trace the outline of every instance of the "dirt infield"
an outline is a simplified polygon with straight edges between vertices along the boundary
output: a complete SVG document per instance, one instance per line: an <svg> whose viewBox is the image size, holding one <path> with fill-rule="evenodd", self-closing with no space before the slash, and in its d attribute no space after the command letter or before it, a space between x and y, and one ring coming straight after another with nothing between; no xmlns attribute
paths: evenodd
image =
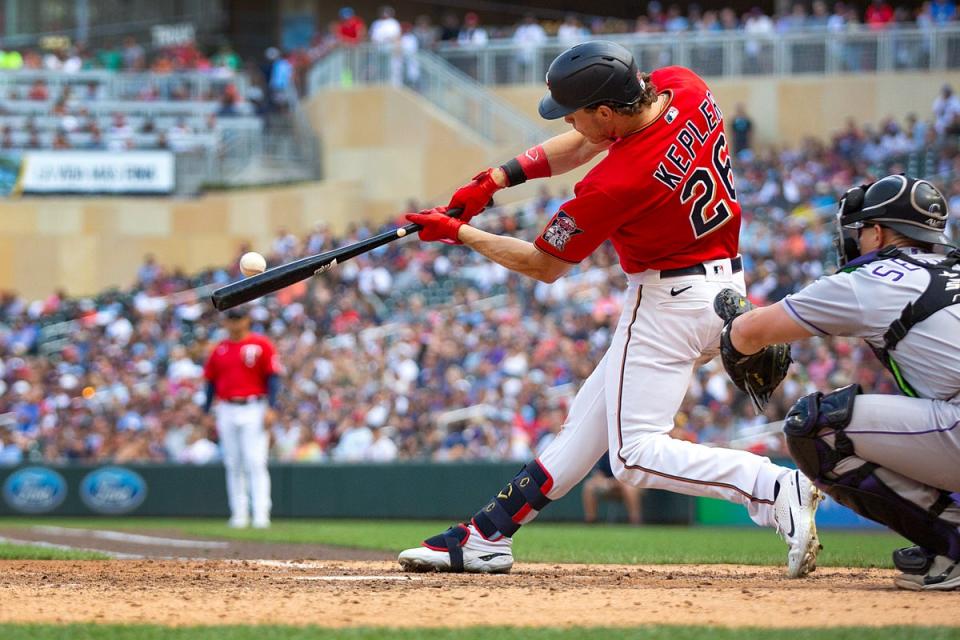
<svg viewBox="0 0 960 640"><path fill-rule="evenodd" d="M960 602L956 593L911 593L894 590L888 570L820 569L807 580L792 581L781 577L779 569L723 565L697 566L521 565L513 574L502 576L472 576L441 574L404 574L390 561L114 560L106 561L0 561L0 622L73 622L156 623L168 625L267 624L417 627L487 625L561 626L584 625L698 624L767 627L940 624L960 625L960 617L943 617Z"/></svg>

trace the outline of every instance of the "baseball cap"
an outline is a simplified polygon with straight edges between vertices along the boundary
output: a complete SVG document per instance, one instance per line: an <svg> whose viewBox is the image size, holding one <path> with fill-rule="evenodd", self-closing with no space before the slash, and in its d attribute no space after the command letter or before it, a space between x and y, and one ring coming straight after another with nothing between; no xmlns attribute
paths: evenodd
<svg viewBox="0 0 960 640"><path fill-rule="evenodd" d="M229 319L239 319L247 317L247 309L243 306L237 306L239 307L234 307L226 311L226 317Z"/></svg>

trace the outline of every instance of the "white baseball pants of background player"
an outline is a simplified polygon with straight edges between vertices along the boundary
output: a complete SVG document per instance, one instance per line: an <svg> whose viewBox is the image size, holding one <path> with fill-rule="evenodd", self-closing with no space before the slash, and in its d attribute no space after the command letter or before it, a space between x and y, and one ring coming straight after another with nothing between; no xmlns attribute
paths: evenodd
<svg viewBox="0 0 960 640"><path fill-rule="evenodd" d="M627 275L628 284L623 311L608 352L575 396L563 430L538 458L554 483L547 495L552 500L563 496L585 476L599 457L609 448L612 469L617 478L631 485L728 500L746 506L751 518L761 526L774 526L773 504L776 480L788 470L752 453L691 443L668 436L695 369L718 355L722 321L713 308L714 297L728 286L745 293L743 273L732 273L730 259L705 262L706 275L662 278L657 270ZM533 511L523 522L536 516Z"/></svg>
<svg viewBox="0 0 960 640"><path fill-rule="evenodd" d="M217 426L226 473L226 484L231 515L230 526L243 527L250 523L251 510L253 526L268 526L270 521L271 499L271 487L267 464L269 443L264 424L266 406L263 401L246 404L234 404L219 401L215 409Z"/></svg>

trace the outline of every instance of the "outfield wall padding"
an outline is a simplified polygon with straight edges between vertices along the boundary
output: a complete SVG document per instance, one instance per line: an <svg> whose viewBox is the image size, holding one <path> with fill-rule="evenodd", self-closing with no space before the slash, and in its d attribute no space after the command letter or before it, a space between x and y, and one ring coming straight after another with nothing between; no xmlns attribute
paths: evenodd
<svg viewBox="0 0 960 640"><path fill-rule="evenodd" d="M446 519L453 521L467 518L493 496L520 469L520 463L399 463L373 464L271 465L273 516L279 518L296 517ZM66 516L123 515L182 517L228 517L224 472L221 465L192 466L174 465L40 465L0 468L0 515L47 515ZM663 524L693 524L697 505L692 497L648 489L643 497L644 522ZM580 485L543 512L542 520L563 521L583 520ZM625 521L623 506L608 501L601 506L600 519L610 521Z"/></svg>

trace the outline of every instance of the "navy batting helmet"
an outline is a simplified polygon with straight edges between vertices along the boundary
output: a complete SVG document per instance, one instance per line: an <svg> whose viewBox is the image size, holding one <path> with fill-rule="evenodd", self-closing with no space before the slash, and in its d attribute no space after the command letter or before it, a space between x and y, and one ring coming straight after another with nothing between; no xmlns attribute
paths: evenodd
<svg viewBox="0 0 960 640"><path fill-rule="evenodd" d="M615 43L606 41L593 41L576 45L563 52L551 63L546 76L548 92L539 102L539 114L546 119L555 119L563 117L579 109L603 102L609 102L626 105L637 103L643 93L644 85L633 56L627 49Z"/></svg>
<svg viewBox="0 0 960 640"><path fill-rule="evenodd" d="M949 215L946 200L939 190L928 181L897 174L885 177L873 183L852 188L846 192L841 200L837 218L841 248L840 254L841 264L859 255L859 242L855 238L856 230L868 224L880 224L918 242L954 247L954 242L944 233Z"/></svg>

